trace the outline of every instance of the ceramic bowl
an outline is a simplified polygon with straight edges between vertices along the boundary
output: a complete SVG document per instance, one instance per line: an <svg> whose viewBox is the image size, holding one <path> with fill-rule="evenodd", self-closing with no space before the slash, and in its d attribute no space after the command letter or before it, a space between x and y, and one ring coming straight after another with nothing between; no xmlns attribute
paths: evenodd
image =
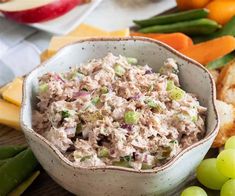
<svg viewBox="0 0 235 196"><path fill-rule="evenodd" d="M144 38L129 37L121 39L96 39L84 40L67 46L58 52L58 54L37 68L28 75L24 83L24 95L21 116L21 125L28 143L42 166L55 181L70 192L81 196L85 195L89 196L94 195L106 196L110 195L115 196L126 195L130 196L145 195L156 195L167 194L178 187L189 175L193 173L196 167L204 157L211 145L218 131L218 117L215 105L215 85L209 73L199 64L182 55L173 49L160 42ZM116 55L120 54L126 56L135 57L139 60L140 64L149 64L156 72L166 59L170 57L175 59L179 66L180 71L179 75L182 87L188 92L192 92L199 96L200 103L208 109L206 120L206 134L205 138L185 149L169 162L161 167L153 170L136 171L133 169L114 166L99 167L93 168L85 168L77 167L63 156L58 149L43 137L35 132L32 127L32 112L35 108L36 104L36 95L38 84L38 77L48 72L62 72L68 70L70 66L78 65L94 58L104 57L109 51Z"/></svg>

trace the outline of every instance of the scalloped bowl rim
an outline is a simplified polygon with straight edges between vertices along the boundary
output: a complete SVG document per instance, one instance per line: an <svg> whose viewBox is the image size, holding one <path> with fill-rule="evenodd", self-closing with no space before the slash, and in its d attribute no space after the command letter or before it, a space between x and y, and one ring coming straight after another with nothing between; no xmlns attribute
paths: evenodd
<svg viewBox="0 0 235 196"><path fill-rule="evenodd" d="M116 170L128 172L138 173L142 174L157 173L166 169L170 167L181 157L187 152L206 142L217 134L219 127L219 122L218 113L215 105L216 95L216 89L214 81L211 75L206 68L204 68L201 64L190 58L184 55L167 45L159 41L148 38L129 36L131 37L119 38L89 38L77 41L71 44L68 44L59 50L53 57L46 61L41 64L29 73L25 79L23 85L23 98L21 111L20 120L21 126L24 133L29 132L27 133L32 134L42 141L46 145L53 150L56 155L62 162L68 164L66 165L75 169L88 170ZM72 45L75 45L80 43L98 41L131 41L129 40L136 41L141 41L146 42L153 43L161 47L163 47L180 58L190 63L194 66L196 66L203 70L203 71L209 75L210 82L212 87L210 93L212 93L212 100L213 109L216 119L216 124L213 130L207 135L202 139L190 146L186 148L181 151L174 157L165 164L161 166L154 169L142 170L135 170L132 168L128 168L117 166L109 166L88 167L84 167L78 166L71 162L50 142L45 138L32 129L27 126L23 121L23 112L26 105L27 95L27 91L26 87L29 81L30 75L37 71L40 67L45 66L55 58L58 56L63 55L63 50Z"/></svg>

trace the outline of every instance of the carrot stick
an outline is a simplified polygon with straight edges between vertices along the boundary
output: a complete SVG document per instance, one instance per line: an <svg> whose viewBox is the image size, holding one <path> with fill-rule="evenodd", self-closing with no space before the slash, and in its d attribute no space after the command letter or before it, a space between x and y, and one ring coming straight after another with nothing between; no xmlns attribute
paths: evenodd
<svg viewBox="0 0 235 196"><path fill-rule="evenodd" d="M139 36L151 38L162 42L172 47L177 50L182 50L187 48L193 45L193 42L191 38L186 35L182 33L178 33L162 34L158 34L150 33L146 34L137 32L133 32L132 34L131 32L131 36Z"/></svg>
<svg viewBox="0 0 235 196"><path fill-rule="evenodd" d="M180 50L180 52L189 57L195 60L204 65L205 65L210 62L222 57L227 54L235 50L235 38L232 36L224 36L209 41L203 42L199 44L194 45L186 49Z"/></svg>

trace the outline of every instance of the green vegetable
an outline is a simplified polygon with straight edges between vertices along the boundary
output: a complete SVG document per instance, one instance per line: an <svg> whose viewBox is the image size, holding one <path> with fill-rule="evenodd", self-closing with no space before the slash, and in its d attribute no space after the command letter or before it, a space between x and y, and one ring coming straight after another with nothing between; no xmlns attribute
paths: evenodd
<svg viewBox="0 0 235 196"><path fill-rule="evenodd" d="M5 159L10 158L16 155L22 151L26 149L26 146L1 146L0 149L0 159Z"/></svg>
<svg viewBox="0 0 235 196"><path fill-rule="evenodd" d="M28 178L22 183L12 191L7 195L9 196L18 196L23 194L26 189L30 186L39 175L40 173L40 171L37 171L35 172Z"/></svg>
<svg viewBox="0 0 235 196"><path fill-rule="evenodd" d="M142 27L157 25L161 25L168 24L185 21L188 21L207 17L209 12L207 9L196 9L192 10L186 11L163 15L157 16L144 20L134 20L134 23Z"/></svg>
<svg viewBox="0 0 235 196"><path fill-rule="evenodd" d="M137 112L131 111L129 111L124 114L124 119L126 124L137 124L139 120L140 114Z"/></svg>
<svg viewBox="0 0 235 196"><path fill-rule="evenodd" d="M0 167L5 164L5 163L11 159L12 158L8 158L6 159L0 160Z"/></svg>
<svg viewBox="0 0 235 196"><path fill-rule="evenodd" d="M119 76L123 76L125 74L125 70L121 65L117 64L114 66L114 68L115 74Z"/></svg>
<svg viewBox="0 0 235 196"><path fill-rule="evenodd" d="M192 122L196 123L198 119L198 117L196 116L192 116L191 121L192 119Z"/></svg>
<svg viewBox="0 0 235 196"><path fill-rule="evenodd" d="M157 25L140 29L139 31L143 33L167 33L180 32L191 35L203 35L210 34L214 32L221 27L218 23L212 20L208 19L199 19L195 20L189 21L175 23L166 25Z"/></svg>
<svg viewBox="0 0 235 196"><path fill-rule="evenodd" d="M39 92L42 93L47 92L49 88L48 84L44 83L40 85L39 86Z"/></svg>
<svg viewBox="0 0 235 196"><path fill-rule="evenodd" d="M103 147L99 149L98 152L98 157L102 157L100 158L104 157L108 157L109 155L109 150L105 147Z"/></svg>
<svg viewBox="0 0 235 196"><path fill-rule="evenodd" d="M219 37L227 35L235 36L235 16L226 24L225 25L225 26L218 31L215 32L207 36L198 36L193 38L194 43L204 42L205 41L213 39Z"/></svg>
<svg viewBox="0 0 235 196"><path fill-rule="evenodd" d="M235 59L235 52L231 52L233 53L230 53L218 59L207 64L206 67L208 69L217 69L221 68L228 63L234 59Z"/></svg>
<svg viewBox="0 0 235 196"><path fill-rule="evenodd" d="M128 57L126 58L128 63L131 64L137 64L138 62L139 61L135 58Z"/></svg>
<svg viewBox="0 0 235 196"><path fill-rule="evenodd" d="M126 155L128 156L121 157L121 161L131 162L130 161L132 160L132 156L130 155Z"/></svg>
<svg viewBox="0 0 235 196"><path fill-rule="evenodd" d="M174 87L175 89L175 86L174 81L170 80L167 81L167 86L166 90L169 91L173 89Z"/></svg>
<svg viewBox="0 0 235 196"><path fill-rule="evenodd" d="M173 88L173 89L169 91L169 96L172 100L179 101L180 100L184 97L185 93L183 90L178 87L177 87Z"/></svg>
<svg viewBox="0 0 235 196"><path fill-rule="evenodd" d="M17 186L24 180L34 171L38 164L38 163L31 150L29 148L21 152L11 159L1 167L0 168L0 177L1 175L0 182L0 195L5 195L9 193L13 188Z"/></svg>
<svg viewBox="0 0 235 196"><path fill-rule="evenodd" d="M91 158L93 156L87 155L89 156L85 156L80 159L80 162L82 162L86 160Z"/></svg>
<svg viewBox="0 0 235 196"><path fill-rule="evenodd" d="M151 165L146 164L148 163L142 163L142 168L140 169L145 170L152 169L153 166Z"/></svg>
<svg viewBox="0 0 235 196"><path fill-rule="evenodd" d="M107 94L109 91L107 87L106 86L102 86L104 87L100 87L102 88L100 89L102 94Z"/></svg>
<svg viewBox="0 0 235 196"><path fill-rule="evenodd" d="M131 168L130 164L129 166L129 161L114 161L113 164L114 166L118 166L122 167Z"/></svg>
<svg viewBox="0 0 235 196"><path fill-rule="evenodd" d="M157 108L158 106L158 104L153 100L149 99L145 101L150 108Z"/></svg>
<svg viewBox="0 0 235 196"><path fill-rule="evenodd" d="M100 102L100 98L98 97L94 97L96 98L93 98L91 102L92 102L93 105L95 105L99 103Z"/></svg>
<svg viewBox="0 0 235 196"><path fill-rule="evenodd" d="M70 115L69 111L65 110L63 111L62 112L62 118L66 118L70 117Z"/></svg>

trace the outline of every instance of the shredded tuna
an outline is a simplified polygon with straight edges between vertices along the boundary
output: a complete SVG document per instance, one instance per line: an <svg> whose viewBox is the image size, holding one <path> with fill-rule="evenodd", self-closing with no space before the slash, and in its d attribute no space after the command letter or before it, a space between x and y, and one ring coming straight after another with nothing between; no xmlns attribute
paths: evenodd
<svg viewBox="0 0 235 196"><path fill-rule="evenodd" d="M122 56L115 56L110 53L103 58L91 60L87 63L71 69L64 73L47 73L39 78L38 102L37 109L34 113L33 121L33 125L36 131L41 134L60 150L67 157L77 165L84 167L95 167L109 165L113 165L131 167L138 170L143 169L150 169L161 166L170 160L185 148L200 140L204 136L205 128L205 114L207 110L205 107L201 106L196 96L181 89L178 74L179 73L178 66L174 59L167 59L159 71L159 73L155 73L148 65L140 66L132 59Z"/></svg>

